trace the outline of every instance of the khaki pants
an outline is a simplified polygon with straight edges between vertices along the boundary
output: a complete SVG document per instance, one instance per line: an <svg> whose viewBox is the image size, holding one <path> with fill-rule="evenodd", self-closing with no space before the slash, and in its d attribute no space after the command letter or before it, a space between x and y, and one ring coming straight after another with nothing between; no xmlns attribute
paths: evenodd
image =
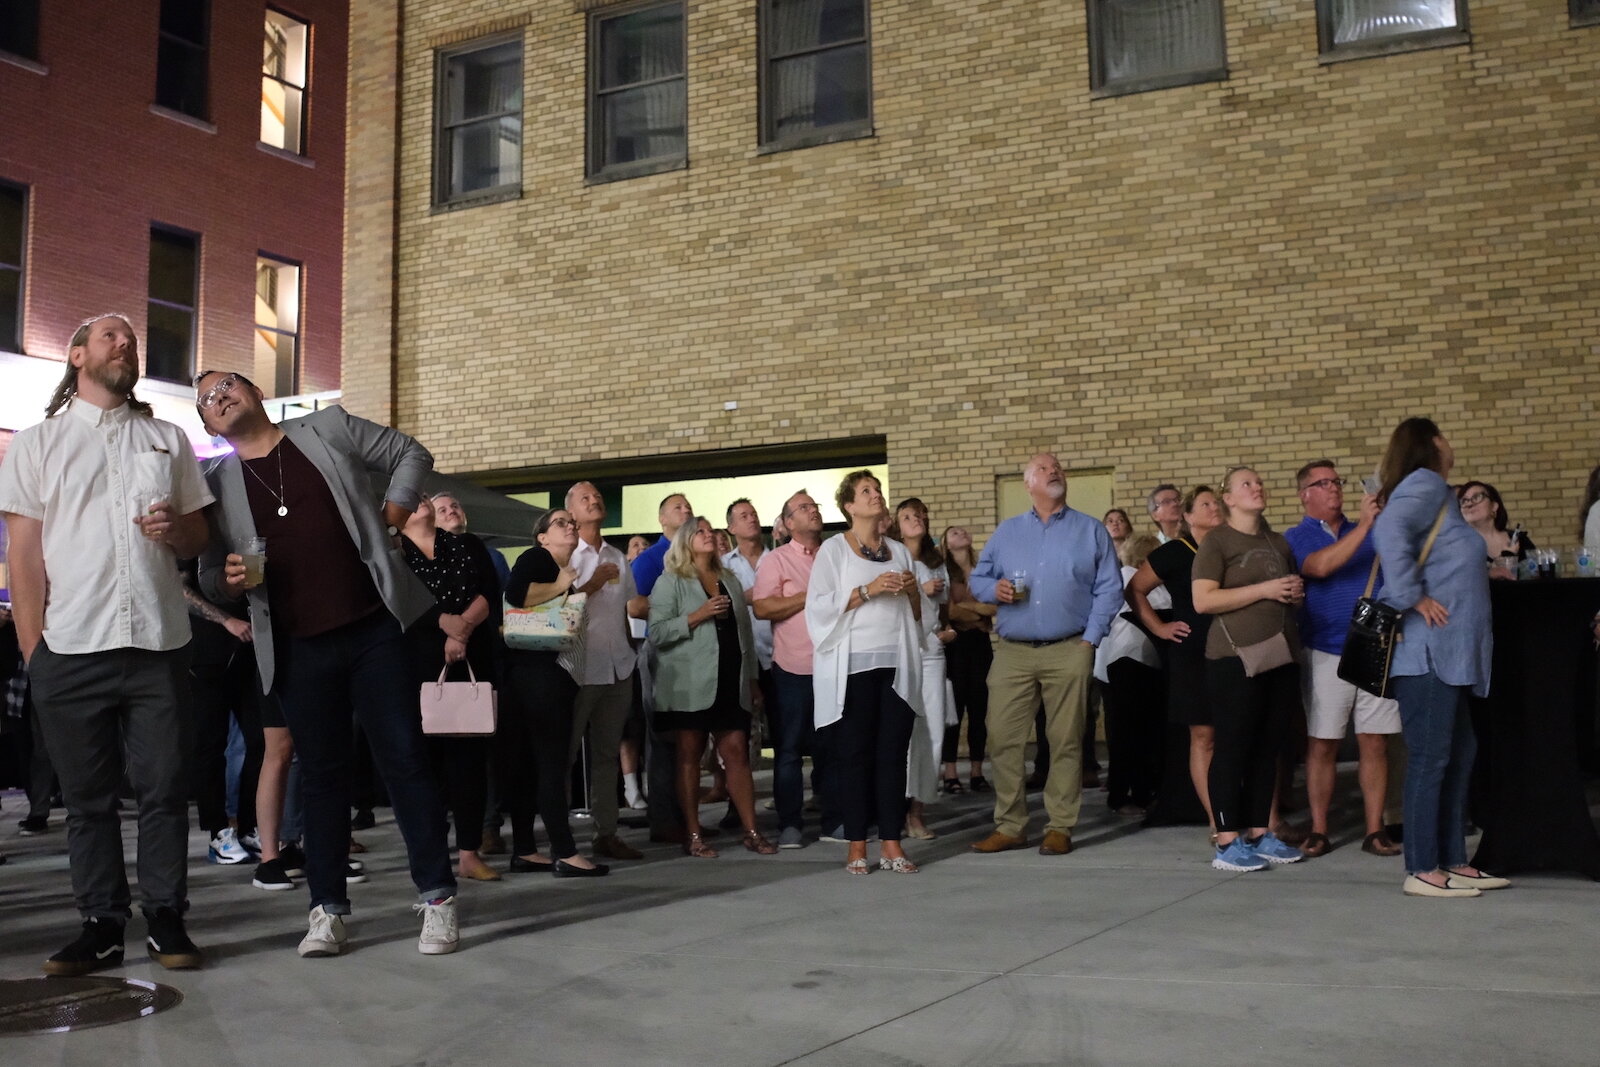
<svg viewBox="0 0 1600 1067"><path fill-rule="evenodd" d="M591 777L588 802L592 813L595 837L615 836L619 814L617 791L618 785L620 744L632 706L632 675L611 683L578 686L569 751L569 763L578 756L587 731Z"/></svg>
<svg viewBox="0 0 1600 1067"><path fill-rule="evenodd" d="M1077 638L1037 648L1001 640L998 644L989 676L988 754L995 797L995 830L1014 837L1024 837L1027 824L1025 750L1032 732L1035 713L1043 703L1050 762L1043 800L1047 817L1046 829L1068 832L1076 825L1081 804L1082 744L1094 649Z"/></svg>

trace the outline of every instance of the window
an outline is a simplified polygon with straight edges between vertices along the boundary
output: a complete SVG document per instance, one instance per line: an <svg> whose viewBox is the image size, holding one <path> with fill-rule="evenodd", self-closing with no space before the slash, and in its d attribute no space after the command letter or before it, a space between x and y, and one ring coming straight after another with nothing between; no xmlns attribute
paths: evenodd
<svg viewBox="0 0 1600 1067"><path fill-rule="evenodd" d="M1324 61L1467 43L1465 0L1317 0L1320 47Z"/></svg>
<svg viewBox="0 0 1600 1067"><path fill-rule="evenodd" d="M38 41L40 0L5 0L0 5L0 50L21 57L32 60L39 60Z"/></svg>
<svg viewBox="0 0 1600 1067"><path fill-rule="evenodd" d="M21 352L21 328L23 300L23 261L25 245L27 194L25 189L0 182L0 351Z"/></svg>
<svg viewBox="0 0 1600 1067"><path fill-rule="evenodd" d="M199 240L196 235L153 226L150 235L146 356L145 373L152 378L185 383L191 381L197 325Z"/></svg>
<svg viewBox="0 0 1600 1067"><path fill-rule="evenodd" d="M1220 0L1088 0L1091 88L1099 96L1123 94L1227 78L1223 13Z"/></svg>
<svg viewBox="0 0 1600 1067"><path fill-rule="evenodd" d="M160 9L157 66L156 102L159 106L200 119L207 118L208 98L208 0L161 0Z"/></svg>
<svg viewBox="0 0 1600 1067"><path fill-rule="evenodd" d="M309 33L308 25L269 8L265 14L265 25L261 101L261 142L297 154L303 152L306 106Z"/></svg>
<svg viewBox="0 0 1600 1067"><path fill-rule="evenodd" d="M291 396L299 393L299 339L300 265L261 255L256 262L254 367L272 366L274 370L274 396Z"/></svg>
<svg viewBox="0 0 1600 1067"><path fill-rule="evenodd" d="M441 204L515 192L519 189L522 140L522 41L517 39L439 53L436 74L436 161L435 202Z"/></svg>
<svg viewBox="0 0 1600 1067"><path fill-rule="evenodd" d="M602 181L685 167L687 162L685 53L686 49L684 8L681 3L667 3L596 14L590 22L589 176Z"/></svg>
<svg viewBox="0 0 1600 1067"><path fill-rule="evenodd" d="M1571 24L1575 26L1584 26L1600 24L1600 0L1569 0L1569 12Z"/></svg>
<svg viewBox="0 0 1600 1067"><path fill-rule="evenodd" d="M871 135L871 65L867 0L763 0L759 8L761 53L760 117L762 145L790 147Z"/></svg>

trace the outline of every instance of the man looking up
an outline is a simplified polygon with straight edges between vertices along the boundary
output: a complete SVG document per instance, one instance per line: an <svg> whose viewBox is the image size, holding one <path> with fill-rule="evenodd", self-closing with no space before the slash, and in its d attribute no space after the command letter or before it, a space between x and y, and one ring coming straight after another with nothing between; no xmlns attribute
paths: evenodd
<svg viewBox="0 0 1600 1067"><path fill-rule="evenodd" d="M219 501L212 546L201 559L200 590L215 602L247 600L262 690L277 693L303 774L305 868L311 903L308 932L297 949L302 957L338 956L347 945L344 917L350 913L347 885L353 714L365 733L385 783L406 850L423 920L419 952L439 955L457 949L456 883L447 848L445 811L424 745L404 630L433 606L433 598L399 553L399 528L416 508L433 458L414 438L329 407L275 426L264 409L262 392L241 374L210 371L197 377L197 406L207 430L226 439L234 451L208 464L207 478ZM257 536L266 539L264 582L252 585L241 554ZM381 508L371 499L367 471L384 471L391 477Z"/></svg>
<svg viewBox="0 0 1600 1067"><path fill-rule="evenodd" d="M1147 500L1151 517L1157 528L1157 535L1162 544L1175 539L1179 536L1183 528L1182 505L1182 494L1174 484L1164 483L1154 488L1148 495Z"/></svg>
<svg viewBox="0 0 1600 1067"><path fill-rule="evenodd" d="M134 787L138 813L138 879L150 955L167 968L198 968L203 957L185 932L187 823L185 756L191 731L187 669L191 631L176 559L195 556L207 543L204 507L212 501L183 430L157 418L131 392L139 376L138 342L127 319L110 314L83 322L69 340L66 370L40 424L18 431L0 468L0 507L9 531L10 589L20 653L27 666L40 732L59 779L67 809L68 852L75 900L83 921L82 935L43 964L47 975L80 975L123 963L124 926L132 913L125 868L117 797L124 773Z"/></svg>

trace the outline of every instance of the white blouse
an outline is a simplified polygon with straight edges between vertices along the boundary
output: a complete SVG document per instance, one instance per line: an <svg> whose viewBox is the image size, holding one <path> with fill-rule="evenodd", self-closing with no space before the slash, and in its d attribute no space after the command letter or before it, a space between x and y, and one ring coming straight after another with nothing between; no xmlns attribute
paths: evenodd
<svg viewBox="0 0 1600 1067"><path fill-rule="evenodd" d="M922 712L921 685L922 633L912 613L910 599L904 596L878 596L854 610L846 610L852 592L887 571L914 571L912 558L901 543L885 539L892 555L887 563L873 563L854 551L843 535L830 538L818 549L807 592L804 615L813 646L814 727L823 728L841 719L848 674L886 666L895 669L894 690L919 716Z"/></svg>

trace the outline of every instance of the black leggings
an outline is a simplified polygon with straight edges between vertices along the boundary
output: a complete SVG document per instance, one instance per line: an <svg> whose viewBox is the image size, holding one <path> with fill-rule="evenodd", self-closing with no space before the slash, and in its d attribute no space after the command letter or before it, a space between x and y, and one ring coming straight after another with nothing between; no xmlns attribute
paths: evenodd
<svg viewBox="0 0 1600 1067"><path fill-rule="evenodd" d="M1146 808L1153 802L1160 782L1166 734L1165 684L1162 671L1128 656L1107 666L1109 684L1103 688L1109 767L1108 781L1109 805L1115 809L1131 804Z"/></svg>
<svg viewBox="0 0 1600 1067"><path fill-rule="evenodd" d="M942 747L942 760L947 763L954 763L958 757L961 717L966 716L969 758L976 763L986 758L988 695L987 676L994 657L989 635L981 630L959 631L945 650L947 673L955 698L956 723L945 728Z"/></svg>
<svg viewBox="0 0 1600 1067"><path fill-rule="evenodd" d="M511 650L506 655L503 692L500 704L500 742L497 746L497 775L503 799L509 806L514 854L525 857L538 851L534 835L534 814L543 820L554 858L566 858L578 853L569 822L569 744L577 687L568 672L559 666L556 653Z"/></svg>
<svg viewBox="0 0 1600 1067"><path fill-rule="evenodd" d="M1267 826L1274 788L1278 753L1282 750L1294 709L1300 698L1298 665L1291 663L1248 679L1237 656L1207 661L1207 679L1215 730L1215 745L1208 779L1210 796L1218 832L1244 833L1250 827Z"/></svg>
<svg viewBox="0 0 1600 1067"><path fill-rule="evenodd" d="M488 782L487 778L491 741L484 737L428 736L426 740L435 776L455 823L455 847L459 850L477 852L482 844L484 815L486 810Z"/></svg>
<svg viewBox="0 0 1600 1067"><path fill-rule="evenodd" d="M913 710L893 689L895 669L883 668L849 675L841 721L827 728L834 732L835 771L832 780L840 795L845 836L848 841L866 841L869 826L876 823L881 841L900 841L908 802L906 795L906 764L915 718Z"/></svg>

